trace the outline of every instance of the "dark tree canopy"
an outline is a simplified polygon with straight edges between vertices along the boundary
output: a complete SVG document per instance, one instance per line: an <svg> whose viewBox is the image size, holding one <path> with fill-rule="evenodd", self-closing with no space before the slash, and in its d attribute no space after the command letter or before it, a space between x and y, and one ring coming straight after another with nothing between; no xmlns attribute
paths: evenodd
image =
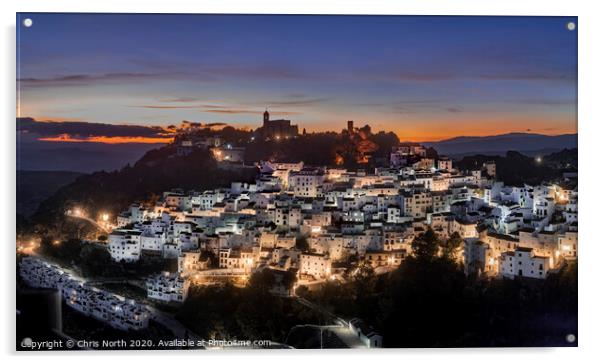
<svg viewBox="0 0 602 364"><path fill-rule="evenodd" d="M427 231L421 234L414 239L412 243L412 250L417 259L422 260L428 261L434 259L437 254L439 250L439 240L435 232L429 227Z"/></svg>

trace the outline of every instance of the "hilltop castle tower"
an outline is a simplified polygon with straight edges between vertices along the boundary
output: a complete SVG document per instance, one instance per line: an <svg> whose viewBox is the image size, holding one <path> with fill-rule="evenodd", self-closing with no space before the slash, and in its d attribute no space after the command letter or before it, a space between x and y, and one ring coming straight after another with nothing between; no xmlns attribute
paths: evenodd
<svg viewBox="0 0 602 364"><path fill-rule="evenodd" d="M256 133L264 138L269 139L287 139L298 135L298 125L291 125L291 121L284 119L270 120L270 115L266 108L266 110L263 114L263 125L255 131Z"/></svg>

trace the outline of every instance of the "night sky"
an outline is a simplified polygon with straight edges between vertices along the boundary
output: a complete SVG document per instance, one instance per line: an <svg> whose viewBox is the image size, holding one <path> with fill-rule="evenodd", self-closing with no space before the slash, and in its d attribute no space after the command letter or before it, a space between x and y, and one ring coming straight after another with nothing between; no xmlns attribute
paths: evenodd
<svg viewBox="0 0 602 364"><path fill-rule="evenodd" d="M490 135L511 132L527 132L550 134L576 133L577 30L569 31L566 24L577 19L566 17L450 17L171 15L64 14L18 14L18 40L19 116L44 120L158 126L177 124L183 120L206 122L225 122L235 126L255 128L261 124L261 113L268 107L273 116L288 118L308 131L341 130L348 120L355 120L356 125L370 124L374 130L396 131L401 140L428 141L463 135ZM30 29L20 23L27 16L34 21Z"/></svg>

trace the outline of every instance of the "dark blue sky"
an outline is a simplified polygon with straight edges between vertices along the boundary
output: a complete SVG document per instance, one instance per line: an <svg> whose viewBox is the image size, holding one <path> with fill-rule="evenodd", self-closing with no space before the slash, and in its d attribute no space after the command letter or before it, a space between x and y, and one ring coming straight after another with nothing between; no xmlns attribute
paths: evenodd
<svg viewBox="0 0 602 364"><path fill-rule="evenodd" d="M405 140L429 140L458 135L483 135L514 131L529 131L550 134L576 132L577 31L569 31L566 24L577 19L565 17L291 16L80 14L19 14L18 19L18 45L20 89L20 115L43 119L154 125L168 125L182 121L225 122L240 126L257 127L266 105L275 116L287 117L309 130L340 130L351 118L358 123L368 122L377 130L394 130ZM31 29L20 26L26 16L34 20Z"/></svg>

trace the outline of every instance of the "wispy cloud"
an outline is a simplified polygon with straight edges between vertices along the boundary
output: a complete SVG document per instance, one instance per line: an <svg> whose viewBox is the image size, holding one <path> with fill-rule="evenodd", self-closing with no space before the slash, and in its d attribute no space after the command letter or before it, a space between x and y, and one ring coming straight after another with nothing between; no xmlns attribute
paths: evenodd
<svg viewBox="0 0 602 364"><path fill-rule="evenodd" d="M561 105L577 105L577 99L548 99L542 98L540 99L524 99L506 100L506 102L515 104L538 105L552 106Z"/></svg>
<svg viewBox="0 0 602 364"><path fill-rule="evenodd" d="M575 81L575 76L567 73L557 72L549 72L530 71L526 72L498 72L482 73L477 75L477 79L486 80L530 81L560 81L564 80L569 81Z"/></svg>
<svg viewBox="0 0 602 364"><path fill-rule="evenodd" d="M408 107L404 106L396 105L392 107L392 113L397 114L413 114L417 113L417 111Z"/></svg>
<svg viewBox="0 0 602 364"><path fill-rule="evenodd" d="M265 101L266 105L271 106L310 106L327 102L332 99L328 98L300 98L294 97L294 98L275 100Z"/></svg>
<svg viewBox="0 0 602 364"><path fill-rule="evenodd" d="M256 110L238 109L231 109L222 108L218 109L203 109L202 112L221 114L261 114L261 111Z"/></svg>
<svg viewBox="0 0 602 364"><path fill-rule="evenodd" d="M460 106L449 106L449 100L433 99L418 99L416 100L403 100L396 102L390 104L392 108L392 113L407 114L414 114L424 112L439 112L443 111L449 113L459 113L464 112L464 108Z"/></svg>
<svg viewBox="0 0 602 364"><path fill-rule="evenodd" d="M192 97L174 97L176 98L171 98L159 99L158 101L166 103L183 103L198 102L203 100L198 98Z"/></svg>
<svg viewBox="0 0 602 364"><path fill-rule="evenodd" d="M457 107L449 107L445 108L446 111L452 113L460 113L464 111L463 108Z"/></svg>
<svg viewBox="0 0 602 364"><path fill-rule="evenodd" d="M23 86L28 87L49 87L76 86L89 85L94 83L103 82L127 82L166 77L165 75L150 73L107 73L103 74L76 74L44 78L22 78L17 81Z"/></svg>
<svg viewBox="0 0 602 364"><path fill-rule="evenodd" d="M182 105L178 106L168 105L130 105L132 106L127 106L130 107L135 108L156 109L197 109L200 107L196 105Z"/></svg>
<svg viewBox="0 0 602 364"><path fill-rule="evenodd" d="M393 78L401 81L424 82L430 82L450 80L456 78L457 76L451 73L441 72L429 72L419 73L406 71L400 73L394 74Z"/></svg>

